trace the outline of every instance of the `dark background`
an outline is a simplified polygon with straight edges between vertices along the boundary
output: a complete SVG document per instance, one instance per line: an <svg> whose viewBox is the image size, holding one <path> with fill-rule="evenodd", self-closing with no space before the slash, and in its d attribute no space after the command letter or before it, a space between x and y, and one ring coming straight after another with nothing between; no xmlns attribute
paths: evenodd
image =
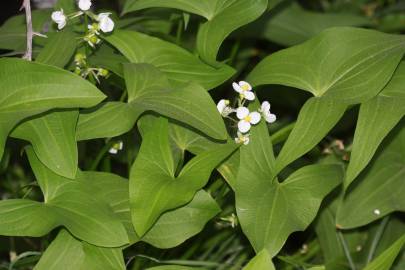
<svg viewBox="0 0 405 270"><path fill-rule="evenodd" d="M0 11L0 24L3 24L6 19L18 13L19 13L19 9L21 6L22 0L9 0L5 3L2 3Z"/></svg>

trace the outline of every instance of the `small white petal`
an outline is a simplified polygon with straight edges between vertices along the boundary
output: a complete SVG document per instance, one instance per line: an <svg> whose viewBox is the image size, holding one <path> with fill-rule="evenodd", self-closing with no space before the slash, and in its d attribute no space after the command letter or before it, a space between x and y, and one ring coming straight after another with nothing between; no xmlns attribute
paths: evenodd
<svg viewBox="0 0 405 270"><path fill-rule="evenodd" d="M109 153L113 154L117 154L118 152L118 150L113 147L109 149Z"/></svg>
<svg viewBox="0 0 405 270"><path fill-rule="evenodd" d="M90 9L91 5L92 5L91 0L79 0L78 3L79 8L83 11L86 11Z"/></svg>
<svg viewBox="0 0 405 270"><path fill-rule="evenodd" d="M244 145L248 145L250 141L250 139L247 135L244 140L244 144L243 142Z"/></svg>
<svg viewBox="0 0 405 270"><path fill-rule="evenodd" d="M245 91L243 94L245 98L246 99L250 101L253 101L255 98L255 94L251 91Z"/></svg>
<svg viewBox="0 0 405 270"><path fill-rule="evenodd" d="M269 112L270 110L270 103L268 101L264 101L261 105L261 112Z"/></svg>
<svg viewBox="0 0 405 270"><path fill-rule="evenodd" d="M275 114L267 113L264 115L266 122L270 123L274 123L277 119L277 118Z"/></svg>
<svg viewBox="0 0 405 270"><path fill-rule="evenodd" d="M250 118L250 123L254 124L258 124L256 123L260 122L261 118L261 114L257 112L253 112L249 114Z"/></svg>
<svg viewBox="0 0 405 270"><path fill-rule="evenodd" d="M218 111L222 114L224 111L227 105L226 103L227 103L225 99L222 99L218 102L217 107Z"/></svg>
<svg viewBox="0 0 405 270"><path fill-rule="evenodd" d="M376 215L380 215L381 213L379 209L376 209L372 212Z"/></svg>
<svg viewBox="0 0 405 270"><path fill-rule="evenodd" d="M123 148L123 143L124 142L120 141L118 147L119 150L122 150Z"/></svg>
<svg viewBox="0 0 405 270"><path fill-rule="evenodd" d="M244 91L250 91L252 90L252 86L247 82L245 81L241 81L240 80L239 85Z"/></svg>
<svg viewBox="0 0 405 270"><path fill-rule="evenodd" d="M238 129L240 132L245 133L249 131L251 127L251 125L248 121L242 120L241 119L238 123Z"/></svg>
<svg viewBox="0 0 405 270"><path fill-rule="evenodd" d="M66 21L61 21L63 22L58 23L58 28L59 30L63 29L66 25Z"/></svg>
<svg viewBox="0 0 405 270"><path fill-rule="evenodd" d="M101 30L106 33L113 31L115 25L112 19L110 18L109 17L110 13L100 13L97 17L98 22L99 20L99 25Z"/></svg>
<svg viewBox="0 0 405 270"><path fill-rule="evenodd" d="M243 92L243 90L238 83L234 82L233 81L232 87L233 85L233 88L236 92L241 93Z"/></svg>
<svg viewBox="0 0 405 270"><path fill-rule="evenodd" d="M54 11L51 16L52 20L56 23L57 23L58 27L59 30L63 28L66 24L66 20L67 20L65 15L64 14L63 9L59 10L61 11Z"/></svg>
<svg viewBox="0 0 405 270"><path fill-rule="evenodd" d="M249 109L245 107L239 107L238 109L237 107L236 114L237 118L239 119L243 119L249 115Z"/></svg>

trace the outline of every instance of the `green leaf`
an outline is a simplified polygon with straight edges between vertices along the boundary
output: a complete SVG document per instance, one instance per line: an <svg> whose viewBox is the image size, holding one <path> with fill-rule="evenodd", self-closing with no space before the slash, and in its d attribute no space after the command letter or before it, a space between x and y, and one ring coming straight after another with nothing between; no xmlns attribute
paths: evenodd
<svg viewBox="0 0 405 270"><path fill-rule="evenodd" d="M86 110L84 110L80 113L77 128L76 135L77 141L99 138L106 138L118 136L127 132L134 126L136 120L141 115L143 111L135 108L123 102L105 102L96 107Z"/></svg>
<svg viewBox="0 0 405 270"><path fill-rule="evenodd" d="M133 11L149 8L156 7L160 7L173 8L200 15L208 19L213 17L215 13L216 5L217 0L208 0L204 1L196 0L174 0L170 1L160 0L126 0L123 10L123 14Z"/></svg>
<svg viewBox="0 0 405 270"><path fill-rule="evenodd" d="M55 66L63 68L69 61L72 57L76 49L77 43L77 38L78 36L74 33L68 30L66 30L56 33L49 37L47 42L45 46L40 52L35 60L37 62Z"/></svg>
<svg viewBox="0 0 405 270"><path fill-rule="evenodd" d="M346 192L345 196L338 208L336 221L339 227L346 229L354 228L368 224L394 211L405 211L405 204L403 198L404 189L403 180L405 176L404 158L405 140L405 129L402 122L386 140L382 146L380 151L369 165L367 169L360 175L356 181L356 185L351 186Z"/></svg>
<svg viewBox="0 0 405 270"><path fill-rule="evenodd" d="M99 246L110 247L117 247L122 246L128 243L128 237L124 227L120 220L112 211L109 205L104 201L94 196L92 186L84 184L82 179L88 177L97 177L97 174L87 174L79 172L75 180L67 179L55 174L44 166L36 157L32 149L28 146L27 151L30 163L33 169L44 196L44 203L21 199L0 201L0 213L8 219L0 221L0 235L15 236L42 236L54 228L62 225L68 229L74 236L85 241Z"/></svg>
<svg viewBox="0 0 405 270"><path fill-rule="evenodd" d="M88 107L93 106L100 102L105 96L98 89L88 82L69 72L50 66L13 58L2 58L0 61L0 83L1 87L0 100L0 156L2 156L7 135L16 124L25 118L47 111L54 108L69 108Z"/></svg>
<svg viewBox="0 0 405 270"><path fill-rule="evenodd" d="M70 111L58 112L57 111L47 114L41 115L18 125L11 135L13 137L29 141L33 146L35 152L39 159L49 168L58 174L68 178L74 178L77 170L78 157L75 134L78 115L78 111ZM52 65L63 68L68 62L76 49L76 39L77 35L72 32L66 30L53 35L38 56L36 61L42 63Z"/></svg>
<svg viewBox="0 0 405 270"><path fill-rule="evenodd" d="M202 230L206 222L218 213L219 208L214 199L206 192L202 190L198 191L190 203L182 207L165 212L161 216L150 230L141 239L136 233L132 224L129 203L129 185L128 180L106 173L98 173L96 178L94 172L88 172L89 176L82 179L86 185L91 186L93 196L97 196L101 200L108 202L110 206L126 227L131 243L142 241L149 243L159 248L171 248L179 245L189 238Z"/></svg>
<svg viewBox="0 0 405 270"><path fill-rule="evenodd" d="M405 244L405 235L404 235L396 241L393 245L386 250L369 264L363 269L365 270L389 270L394 262L396 258L402 249L404 244Z"/></svg>
<svg viewBox="0 0 405 270"><path fill-rule="evenodd" d="M200 268L192 267L177 265L167 265L163 266L159 266L145 269L148 270L204 270L204 268Z"/></svg>
<svg viewBox="0 0 405 270"><path fill-rule="evenodd" d="M247 79L251 83L255 86L267 84L279 84L293 87L308 91L317 97L324 96L350 104L355 104L366 100L378 94L390 79L405 51L405 36L392 35L370 30L345 27L337 27L325 30L320 34L304 43L275 53L269 56L256 66Z"/></svg>
<svg viewBox="0 0 405 270"><path fill-rule="evenodd" d="M267 13L259 19L247 27L243 29L243 36L254 37L262 36L268 40L288 47L299 44L311 38L328 28L342 26L366 26L371 24L371 21L366 17L348 13L323 13L306 10L294 2L293 2L280 10L275 10Z"/></svg>
<svg viewBox="0 0 405 270"><path fill-rule="evenodd" d="M347 107L347 106L333 99L324 97L322 98L312 97L305 103L300 112L296 123L292 131L284 145L276 161L276 174L278 173L290 163L303 155L310 150L324 138L329 131L333 128L343 115Z"/></svg>
<svg viewBox="0 0 405 270"><path fill-rule="evenodd" d="M180 155L184 156L186 150L195 155L197 155L205 151L207 151L217 146L218 142L213 140L206 136L192 129L188 128L180 123L170 122L169 125L169 129L170 143L175 146L180 153ZM239 151L235 151L234 153L223 162L220 165L217 169L232 188L233 190L235 186L237 173L239 165ZM229 136L228 141L229 144L233 144L234 142ZM141 128L147 120L142 121ZM145 117L147 116L143 116L142 119Z"/></svg>
<svg viewBox="0 0 405 270"><path fill-rule="evenodd" d="M304 230L314 219L324 197L339 184L343 177L343 168L339 165L325 165L321 164L306 166L293 173L282 184L275 178L274 163L271 157L272 149L267 130L259 125L253 128L249 145L241 147L240 166L236 186L236 208L242 229L256 251L267 250L271 257L276 255L292 232Z"/></svg>
<svg viewBox="0 0 405 270"><path fill-rule="evenodd" d="M36 154L41 161L45 165L54 172L62 176L69 178L75 178L78 164L78 154L76 142L76 127L79 111L56 111L22 123L15 128L11 134L12 137L29 141L31 143Z"/></svg>
<svg viewBox="0 0 405 270"><path fill-rule="evenodd" d="M212 17L205 23L200 26L197 37L197 49L201 58L208 63L215 64L216 62L217 55L221 45L228 35L240 27L253 21L263 14L266 11L268 2L267 0L218 0L216 3L216 8L214 16Z"/></svg>
<svg viewBox="0 0 405 270"><path fill-rule="evenodd" d="M191 81L199 84L208 90L217 87L231 77L234 73L233 69L224 65L218 68L212 67L202 62L199 58L182 48L163 40L133 31L123 30L115 30L113 34L104 38L115 47L132 63L146 63L154 65L167 75L169 79L173 82L175 86L183 85Z"/></svg>
<svg viewBox="0 0 405 270"><path fill-rule="evenodd" d="M158 0L131 0L126 2L124 9L124 13L152 7L165 7L178 9L205 17L208 21L202 24L198 32L197 41L197 49L201 58L208 63L216 65L216 59L220 46L228 35L238 28L255 20L267 9L267 0L210 0L206 1L194 0L176 0L172 1Z"/></svg>
<svg viewBox="0 0 405 270"><path fill-rule="evenodd" d="M361 105L354 138L353 146L344 184L346 189L366 166L374 155L378 147L382 141L394 126L398 123L405 113L405 63L402 62L394 74L391 80L379 95Z"/></svg>
<svg viewBox="0 0 405 270"><path fill-rule="evenodd" d="M153 245L154 246L163 249L172 248L177 246L184 242L187 239L201 231L207 221L211 219L220 212L220 208L212 197L206 191L198 191L195 195L192 201L186 205L172 211L165 212L157 221L154 225L145 235L141 240Z"/></svg>
<svg viewBox="0 0 405 270"><path fill-rule="evenodd" d="M203 153L195 157L185 165L178 175L175 174L176 170L169 143L168 130L168 124L166 119L161 118L154 122L153 128L144 137L138 156L131 169L130 178L130 202L132 219L136 232L142 237L151 227L156 221L161 214L168 210L173 209L186 204L193 198L195 193L205 185L213 169L237 148L236 144L231 144L219 145L214 149Z"/></svg>
<svg viewBox="0 0 405 270"><path fill-rule="evenodd" d="M216 107L209 94L201 87L194 83L178 88L171 86L166 77L156 68L148 64L124 64L124 72L128 94L128 103L117 102L113 103L108 103L96 109L92 109L79 117L78 134L78 139L85 139L116 136L128 131L133 125L141 114L146 111L153 111L187 124L216 139L223 140L227 139L227 132L223 121ZM114 117L107 117L105 116L114 113Z"/></svg>
<svg viewBox="0 0 405 270"><path fill-rule="evenodd" d="M262 250L242 269L245 270L259 270L257 269L264 270L275 270L275 268L272 262L271 258L269 254L266 250Z"/></svg>
<svg viewBox="0 0 405 270"><path fill-rule="evenodd" d="M72 236L65 230L61 230L42 256L40 260L33 270L47 270L51 269L70 270L96 270L101 269L122 270L126 269L122 253L121 248L107 248L97 247L78 240Z"/></svg>
<svg viewBox="0 0 405 270"><path fill-rule="evenodd" d="M51 269L70 270L74 270L79 269L82 263L85 256L83 251L81 242L72 237L67 231L61 230L56 237L45 251L37 265L35 266L34 270L47 270Z"/></svg>
<svg viewBox="0 0 405 270"><path fill-rule="evenodd" d="M8 50L12 50L24 53L26 49L26 20L25 15L17 15L19 16L14 16L7 20L0 28L0 48ZM51 21L51 10L33 10L32 15L33 31L40 33L44 32L43 28L46 23ZM39 37L34 37L34 43L37 39L44 39Z"/></svg>
<svg viewBox="0 0 405 270"><path fill-rule="evenodd" d="M227 133L222 118L218 112L216 107L209 94L196 84L190 84L178 90L173 90L163 75L157 69L150 65L125 64L124 71L128 92L128 100L135 107L140 107L146 110L151 110L185 123L197 129L214 138L225 140Z"/></svg>

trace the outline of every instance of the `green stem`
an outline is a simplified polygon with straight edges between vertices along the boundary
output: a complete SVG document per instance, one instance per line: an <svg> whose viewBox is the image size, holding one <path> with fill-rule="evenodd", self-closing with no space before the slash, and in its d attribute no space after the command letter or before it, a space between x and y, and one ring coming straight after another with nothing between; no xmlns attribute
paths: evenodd
<svg viewBox="0 0 405 270"><path fill-rule="evenodd" d="M183 21L184 20L180 19L178 25L177 24L176 39L176 44L181 44L181 40L183 32Z"/></svg>
<svg viewBox="0 0 405 270"><path fill-rule="evenodd" d="M102 149L101 149L96 157L91 164L89 168L90 171L92 171L96 170L100 162L104 156L112 146L113 143L109 141L109 139L108 138L107 142Z"/></svg>
<svg viewBox="0 0 405 270"><path fill-rule="evenodd" d="M368 255L366 264L369 264L372 260L374 256L375 252L379 242L380 241L389 220L389 216L387 216L383 218L376 232L370 248Z"/></svg>
<svg viewBox="0 0 405 270"><path fill-rule="evenodd" d="M352 270L356 270L356 268L352 258L348 247L343 235L339 230L337 233L340 240L346 257L348 262L351 269Z"/></svg>

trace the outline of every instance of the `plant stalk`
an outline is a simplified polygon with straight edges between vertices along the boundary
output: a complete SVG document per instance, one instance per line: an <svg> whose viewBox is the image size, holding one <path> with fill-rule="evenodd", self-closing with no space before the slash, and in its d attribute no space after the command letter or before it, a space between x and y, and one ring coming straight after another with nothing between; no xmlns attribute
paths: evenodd
<svg viewBox="0 0 405 270"><path fill-rule="evenodd" d="M32 24L32 20L31 9L30 0L23 0L23 3L20 10L24 9L25 11L26 16L27 34L26 36L27 40L26 51L23 57L25 59L29 61L32 61L32 45L34 32L33 31Z"/></svg>

